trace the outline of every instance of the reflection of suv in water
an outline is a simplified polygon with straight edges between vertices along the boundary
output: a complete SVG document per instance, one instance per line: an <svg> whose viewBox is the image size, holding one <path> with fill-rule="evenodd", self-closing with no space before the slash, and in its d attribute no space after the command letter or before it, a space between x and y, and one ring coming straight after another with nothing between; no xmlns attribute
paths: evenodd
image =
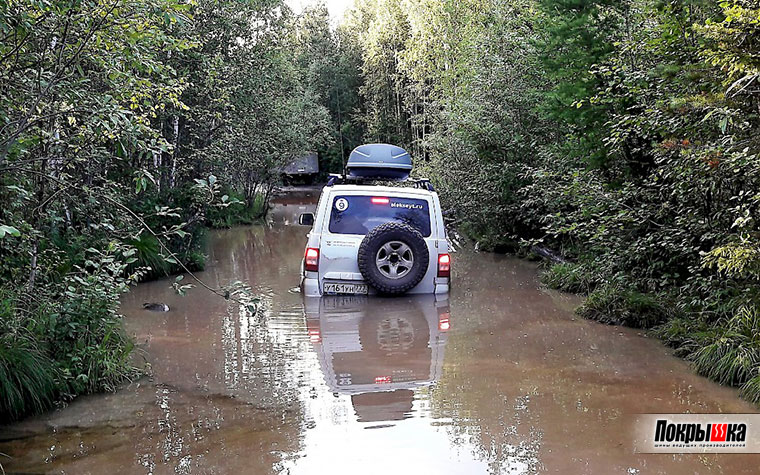
<svg viewBox="0 0 760 475"><path fill-rule="evenodd" d="M318 357L327 385L333 393L350 395L360 420L385 420L402 418L411 408L414 389L431 385L440 378L444 359L444 350L450 323L449 303L446 296L417 295L390 299L380 299L357 296L337 296L306 299L305 308L307 330Z"/></svg>
<svg viewBox="0 0 760 475"><path fill-rule="evenodd" d="M449 291L450 269L449 249L438 196L426 180L414 181L412 186L377 186L364 183L368 180L405 180L411 168L410 156L401 148L383 144L359 146L352 152L347 165L349 176L333 177L323 189L315 215L307 213L298 218L301 224L312 225L308 238L303 264L302 285L306 297L336 294L362 294L445 293Z"/></svg>

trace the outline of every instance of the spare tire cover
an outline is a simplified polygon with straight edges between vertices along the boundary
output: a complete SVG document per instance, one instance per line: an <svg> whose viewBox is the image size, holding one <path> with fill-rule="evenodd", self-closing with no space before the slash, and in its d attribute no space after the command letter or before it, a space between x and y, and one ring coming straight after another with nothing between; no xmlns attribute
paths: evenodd
<svg viewBox="0 0 760 475"><path fill-rule="evenodd" d="M419 231L410 225L398 222L388 222L375 228L366 235L360 245L358 253L358 263L360 271L366 281L381 294L394 295L405 293L417 285L423 278L428 268L429 262L429 252L423 237Z"/></svg>

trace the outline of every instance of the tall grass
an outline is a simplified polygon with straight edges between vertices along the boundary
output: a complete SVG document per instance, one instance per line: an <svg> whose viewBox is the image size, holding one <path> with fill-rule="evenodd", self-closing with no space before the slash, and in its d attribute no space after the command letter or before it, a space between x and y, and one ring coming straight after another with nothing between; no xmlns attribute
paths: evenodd
<svg viewBox="0 0 760 475"><path fill-rule="evenodd" d="M598 284L599 276L583 263L563 263L550 266L541 276L542 282L554 288L589 295L576 312L580 315L603 323L653 329L654 334L675 349L676 355L690 361L698 373L719 383L741 388L741 397L760 405L760 313L757 293L747 292L738 295L720 285L711 287L705 284L703 300L686 299L677 292L644 293L623 279L618 282Z"/></svg>
<svg viewBox="0 0 760 475"><path fill-rule="evenodd" d="M158 278L185 271L179 264L168 262L164 257L165 253L155 237L144 232L138 238L129 240L128 244L135 248L137 261L130 266L131 271L142 269L142 280L148 280ZM187 268L192 271L204 270L206 257L202 250L206 244L206 235L204 229L199 229L194 232L188 248L181 248L174 246L173 251Z"/></svg>
<svg viewBox="0 0 760 475"><path fill-rule="evenodd" d="M760 404L760 373L758 375L749 380L742 386L741 391L741 395L746 399L756 404ZM760 370L756 369L756 373L760 372Z"/></svg>
<svg viewBox="0 0 760 475"><path fill-rule="evenodd" d="M655 333L668 344L676 349L676 354L692 362L697 372L722 384L740 387L743 398L760 405L760 313L756 307L751 305L741 305L732 316L711 320L705 315L689 318L683 316L669 321L655 329Z"/></svg>
<svg viewBox="0 0 760 475"><path fill-rule="evenodd" d="M591 292L586 300L577 311L579 315L608 324L623 325L638 328L650 328L663 322L671 317L669 307L664 302L664 296L658 296L642 293L632 289L608 284L600 287Z"/></svg>
<svg viewBox="0 0 760 475"><path fill-rule="evenodd" d="M55 399L57 392L56 378L57 374L54 363L38 347L30 338L11 333L0 336L0 420L6 421L16 419L25 414L43 411L49 407Z"/></svg>
<svg viewBox="0 0 760 475"><path fill-rule="evenodd" d="M760 314L757 309L744 306L739 309L736 315L717 324L713 330L696 334L690 344L697 348L689 357L698 372L723 384L734 385L746 385L745 394L758 396L757 386L760 381L757 374L760 369ZM759 381L750 382L754 379Z"/></svg>
<svg viewBox="0 0 760 475"><path fill-rule="evenodd" d="M596 284L590 273L582 264L566 262L554 264L541 274L541 281L550 287L567 292L583 294L585 295L591 292L595 288Z"/></svg>

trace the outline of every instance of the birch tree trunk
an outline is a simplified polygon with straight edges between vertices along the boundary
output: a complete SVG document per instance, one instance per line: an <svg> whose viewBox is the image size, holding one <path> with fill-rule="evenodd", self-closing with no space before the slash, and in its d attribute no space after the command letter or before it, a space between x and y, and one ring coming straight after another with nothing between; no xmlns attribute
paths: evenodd
<svg viewBox="0 0 760 475"><path fill-rule="evenodd" d="M174 189L175 183L177 163L178 146L179 132L179 116L174 114L173 119L173 142L172 159L172 163L169 181L170 185L170 188Z"/></svg>

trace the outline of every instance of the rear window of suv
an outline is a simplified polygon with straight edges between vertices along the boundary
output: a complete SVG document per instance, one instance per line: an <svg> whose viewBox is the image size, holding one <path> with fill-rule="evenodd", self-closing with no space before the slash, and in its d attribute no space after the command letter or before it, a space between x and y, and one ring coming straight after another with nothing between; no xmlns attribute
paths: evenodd
<svg viewBox="0 0 760 475"><path fill-rule="evenodd" d="M425 237L429 237L431 233L431 227L428 202L422 199L415 199L377 196L363 196L350 195L346 196L337 196L333 199L329 225L329 232L337 234L355 234L364 235L379 225L389 222L399 222L408 224L414 227Z"/></svg>

